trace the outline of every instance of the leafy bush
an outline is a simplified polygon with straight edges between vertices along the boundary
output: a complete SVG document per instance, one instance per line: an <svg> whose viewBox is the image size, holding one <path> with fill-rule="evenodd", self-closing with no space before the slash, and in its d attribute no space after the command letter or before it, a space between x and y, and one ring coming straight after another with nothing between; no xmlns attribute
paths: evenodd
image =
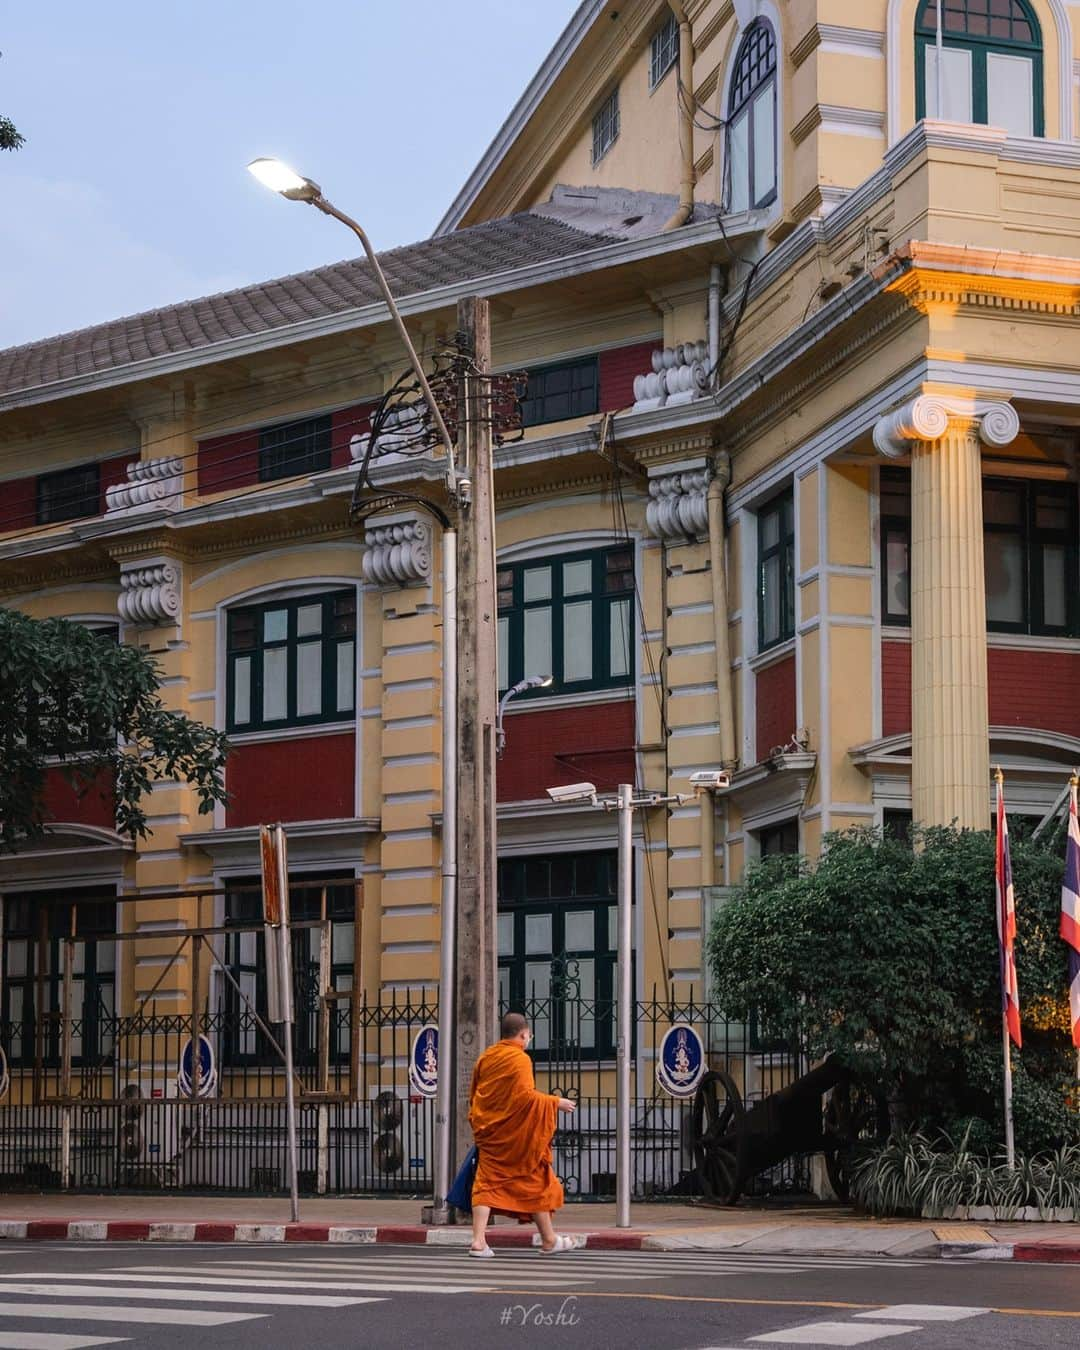
<svg viewBox="0 0 1080 1350"><path fill-rule="evenodd" d="M785 1039L797 1034L812 1060L832 1053L888 1096L893 1129L962 1130L973 1120L971 1137L985 1146L1001 1141L1001 1012L994 886L994 839L990 832L936 828L920 832L917 848L870 829L830 835L816 864L799 857L773 857L755 865L714 921L708 948L715 1002L733 1020L756 1015L763 1037ZM1066 1030L1066 947L1057 934L1064 852L1058 840L1032 842L1017 837L1011 846L1018 916L1017 959L1025 1048L1014 1056L1017 1145L1030 1154L1080 1140L1074 1054Z"/></svg>
<svg viewBox="0 0 1080 1350"><path fill-rule="evenodd" d="M956 1145L945 1135L935 1140L920 1132L902 1135L856 1161L852 1169L851 1196L855 1205L877 1216L912 1215L937 1218L960 1206L989 1206L1009 1216L1030 1205L1043 1215L1064 1209L1080 1219L1080 1145L1065 1145L1053 1151L1017 1156L1015 1169L1009 1170L1003 1153L989 1156L972 1148L968 1131Z"/></svg>

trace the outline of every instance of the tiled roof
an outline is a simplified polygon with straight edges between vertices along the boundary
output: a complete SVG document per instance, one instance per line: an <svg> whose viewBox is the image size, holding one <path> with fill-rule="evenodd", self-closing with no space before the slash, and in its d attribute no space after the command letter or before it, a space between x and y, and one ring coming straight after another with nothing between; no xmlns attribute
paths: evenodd
<svg viewBox="0 0 1080 1350"><path fill-rule="evenodd" d="M381 297L366 260L350 260L244 288L142 313L0 351L0 398L72 378L114 370L139 361L192 351L231 339L269 333L301 321L340 314L378 301ZM605 190L577 191L562 211L559 193L575 190L557 189L551 202L527 211L379 254L394 296L403 297L604 247L622 239L658 232L673 202L670 198ZM593 208L582 221L581 196L591 197Z"/></svg>

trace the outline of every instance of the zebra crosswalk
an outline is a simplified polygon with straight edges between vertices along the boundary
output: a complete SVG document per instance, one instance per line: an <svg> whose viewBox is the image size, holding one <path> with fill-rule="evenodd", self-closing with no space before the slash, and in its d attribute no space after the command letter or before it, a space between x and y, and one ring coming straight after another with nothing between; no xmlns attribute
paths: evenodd
<svg viewBox="0 0 1080 1350"><path fill-rule="evenodd" d="M0 1268L0 1350L73 1350L134 1340L147 1345L156 1328L170 1327L172 1341L185 1330L202 1339L208 1330L258 1322L289 1312L332 1315L403 1296L447 1296L528 1288L539 1294L565 1294L674 1279L697 1278L713 1287L747 1275L785 1277L822 1269L853 1270L875 1265L891 1268L920 1265L917 1260L743 1256L696 1252L593 1252L579 1249L550 1259L528 1249L502 1249L492 1261L472 1262L461 1247L313 1249L293 1253L254 1244L248 1252L197 1252L188 1247L165 1249L118 1251L108 1265L68 1259L34 1262L31 1269Z"/></svg>

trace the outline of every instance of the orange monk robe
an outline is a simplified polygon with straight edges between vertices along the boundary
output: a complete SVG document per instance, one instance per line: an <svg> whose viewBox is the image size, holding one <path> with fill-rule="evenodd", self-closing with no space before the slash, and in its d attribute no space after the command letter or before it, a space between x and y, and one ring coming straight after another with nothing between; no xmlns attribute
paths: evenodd
<svg viewBox="0 0 1080 1350"><path fill-rule="evenodd" d="M564 1204L563 1187L553 1172L551 1142L557 1119L558 1097L536 1091L531 1061L522 1046L505 1040L486 1049L475 1066L470 1093L470 1121L478 1151L478 1163L472 1190L472 1204L486 1206L512 1217L525 1218L537 1212L552 1212Z"/></svg>

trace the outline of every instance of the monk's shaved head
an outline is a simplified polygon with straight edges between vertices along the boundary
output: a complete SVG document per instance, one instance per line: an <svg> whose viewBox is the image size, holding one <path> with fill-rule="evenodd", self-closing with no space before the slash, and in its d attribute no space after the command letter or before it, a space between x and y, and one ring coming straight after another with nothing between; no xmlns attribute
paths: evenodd
<svg viewBox="0 0 1080 1350"><path fill-rule="evenodd" d="M501 1039L509 1039L519 1036L528 1026L527 1020L523 1014L516 1012L507 1012L502 1018L500 1028Z"/></svg>

